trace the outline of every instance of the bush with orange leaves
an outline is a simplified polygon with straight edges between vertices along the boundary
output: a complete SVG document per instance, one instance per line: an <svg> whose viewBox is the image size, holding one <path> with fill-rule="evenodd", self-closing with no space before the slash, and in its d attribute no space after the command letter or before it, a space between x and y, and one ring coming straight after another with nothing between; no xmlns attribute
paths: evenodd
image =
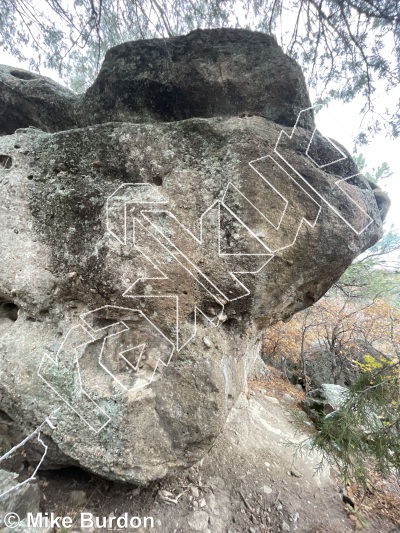
<svg viewBox="0 0 400 533"><path fill-rule="evenodd" d="M356 371L348 389L348 395L340 408L316 422L317 430L312 439L299 444L298 448L303 451L310 448L317 450L322 454L323 460L338 468L345 480L355 477L359 481L366 483L371 465L381 475L396 474L400 480L400 311L383 300L377 299L368 302L357 298L344 298L337 295L325 297L312 307L296 315L287 323L278 323L265 332L263 343L264 359L279 361L283 369L290 366L303 376L307 389L307 362L327 354L332 366L332 384L337 381L345 365L351 365Z"/></svg>
<svg viewBox="0 0 400 533"><path fill-rule="evenodd" d="M331 367L331 383L339 383L344 368L352 365L356 373L357 367L353 365L353 359L361 363L365 355L379 358L383 357L394 362L400 359L400 311L381 299L369 301L352 297L344 297L337 295L326 296L313 306L297 314L287 323L279 322L268 329L263 336L262 354L265 361L281 368L284 372L288 370L298 375L304 384L308 383L307 369L312 361L316 360L324 354L328 354Z"/></svg>

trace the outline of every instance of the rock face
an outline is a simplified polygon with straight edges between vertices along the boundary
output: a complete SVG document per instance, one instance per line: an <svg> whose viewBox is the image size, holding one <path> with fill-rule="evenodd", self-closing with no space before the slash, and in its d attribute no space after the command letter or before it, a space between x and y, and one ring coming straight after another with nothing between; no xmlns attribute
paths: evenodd
<svg viewBox="0 0 400 533"><path fill-rule="evenodd" d="M344 386L350 386L359 375L359 368L352 362L355 360L363 362L363 354L368 353L364 350L357 353L357 350L352 349L347 352L342 351L338 359L338 355L329 351L324 345L319 351L317 348L317 357L313 356L305 361L307 375L310 380L310 388L315 389L319 388L323 383L329 383Z"/></svg>
<svg viewBox="0 0 400 533"><path fill-rule="evenodd" d="M249 32L221 31L196 32L167 42L167 49L176 49L177 71L167 78L187 88L182 115L159 116L147 106L145 87L133 108L121 99L106 112L104 107L114 96L104 97L114 85L119 69L131 79L150 76L148 50L155 46L154 65L161 52L154 42L129 43L110 52L98 79L79 106L98 105L93 120L161 120L156 123L109 123L53 133L28 128L0 138L0 200L0 242L2 265L0 272L1 327L0 348L0 408L26 435L50 417L42 430L42 440L48 447L43 464L50 468L73 463L105 477L143 484L190 465L202 458L221 431L229 411L245 385L249 365L259 352L258 330L276 320L288 317L319 299L359 253L376 242L382 233L382 221L372 190L346 154L320 134L299 126L313 125L312 111L301 113L296 127L282 127L277 123L294 125L302 102L309 102L303 80L296 66L298 88L291 101L284 90L273 95L262 90L274 76L265 77L274 62L261 68L255 53L254 81L249 101L257 102L252 90L260 92L264 116L242 116L242 99L231 96L245 90L242 60L254 43L265 42L265 53L282 54L270 38ZM226 87L229 103L224 109L218 91L209 93L216 103L203 113L211 118L193 118L206 91L218 83L214 70L206 70L191 87L185 73L191 64L181 50L195 50L200 65L201 43L219 42L214 62L233 77ZM122 51L135 57L135 71L130 78L128 58L116 63L113 75L108 62ZM26 450L32 462L39 461L45 450L35 441ZM220 55L237 34L237 42L223 62ZM176 92L170 91L170 109L178 109ZM204 65L211 62L211 48L205 45Z"/></svg>
<svg viewBox="0 0 400 533"><path fill-rule="evenodd" d="M85 95L77 96L50 80L27 71L0 65L0 105L3 111L0 127L0 135L12 133L18 128L34 126L50 132L113 121L132 122L168 122L197 117L236 116L243 114L259 115L284 126L294 126L300 111L311 106L302 71L296 62L284 54L274 38L265 34L246 30L221 29L192 31L189 35L165 39L155 39L124 43L109 50L97 79ZM299 125L311 129L315 125L310 114L301 117Z"/></svg>
<svg viewBox="0 0 400 533"><path fill-rule="evenodd" d="M237 116L242 113L258 115L286 126L294 126L300 110L311 106L300 67L293 60L283 53L274 38L265 34L241 30L222 29L218 30L194 31L187 36L125 43L110 50L107 54L98 78L83 98L79 108L80 122L84 124L114 120L139 122L174 121L196 117ZM314 123L310 114L301 125L311 129Z"/></svg>
<svg viewBox="0 0 400 533"><path fill-rule="evenodd" d="M318 422L323 417L337 410L345 403L348 392L348 388L339 385L323 383L318 389L311 390L309 394L301 403L304 410L314 422Z"/></svg>
<svg viewBox="0 0 400 533"><path fill-rule="evenodd" d="M276 398L265 396L253 382L248 401L243 393L229 414L224 429L203 461L177 476L169 477L156 484L159 491L134 489L84 476L83 480L76 479L77 487L64 478L62 472L55 476L43 473L46 483L41 484L43 493L42 512L55 512L59 514L66 509L88 509L95 516L118 516L116 509L127 509L129 516L154 517L154 533L186 532L191 533L225 533L229 531L258 533L264 529L261 524L268 523L270 530L276 532L289 530L303 533L325 529L331 533L350 533L354 530L338 494L338 488L331 478L329 465L315 471L322 458L318 453L308 451L294 457L292 447L284 446L287 442L298 443L307 441L308 435L299 433L285 404ZM251 509L244 511L242 498L241 493ZM384 531L379 525L370 531ZM171 506L171 498L177 502ZM79 531L75 525L71 530Z"/></svg>
<svg viewBox="0 0 400 533"><path fill-rule="evenodd" d="M50 79L22 69L0 65L0 135L12 134L16 129L32 126L51 132L69 129L76 125L74 106L78 98L73 93Z"/></svg>
<svg viewBox="0 0 400 533"><path fill-rule="evenodd" d="M18 475L4 470L0 470L0 526L3 533L23 533L27 531L34 533L50 533L53 528L37 527L29 527L27 516L29 512L35 517L39 512L39 506L41 498L41 494L38 484L32 480L19 485L17 479Z"/></svg>

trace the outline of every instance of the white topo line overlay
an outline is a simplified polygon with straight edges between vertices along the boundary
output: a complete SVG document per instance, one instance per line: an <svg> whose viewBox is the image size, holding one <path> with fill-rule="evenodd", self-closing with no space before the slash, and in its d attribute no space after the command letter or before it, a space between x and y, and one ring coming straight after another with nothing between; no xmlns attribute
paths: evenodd
<svg viewBox="0 0 400 533"><path fill-rule="evenodd" d="M176 300L176 334L174 339L169 339L147 315L138 309L130 309L139 313L170 346L172 350L166 360L159 359L157 366L166 367L170 362L174 351L179 351L195 338L197 329L197 317L199 313L215 327L219 325L226 303L250 295L250 289L235 275L248 273L257 274L274 258L276 252L292 246L296 243L303 225L315 227L321 212L321 204L312 197L301 184L302 182L349 227L359 236L374 221L368 214L339 184L357 175L352 175L336 181L334 185L352 202L365 217L368 222L358 229L320 192L308 182L280 152L280 143L284 135L292 140L302 114L312 112L313 107L300 111L290 136L282 129L273 151L282 163L278 163L274 157L268 155L249 162L250 168L274 191L276 198L283 204L277 224L233 183L229 182L221 200L215 200L200 217L200 233L198 237L179 221L171 211L160 209L169 202L154 185L148 184L127 183L120 185L106 200L106 220L108 233L123 246L130 246L152 264L160 275L153 277L139 277L122 295L131 298L154 299L172 298ZM154 242L174 259L179 266L205 291L220 305L221 311L216 319L212 319L195 305L193 332L188 338L180 340L180 295L155 294L149 295L135 294L135 286L139 281L168 280L168 276L156 265L151 256L151 245L147 252L138 245L138 232L146 232L150 243ZM256 168L256 164L268 158L289 177L315 207L316 212L309 220L303 216L296 227L292 240L284 246L274 248L245 222L240 215L229 206L226 199L228 192L232 191L263 219L268 227L281 232L282 224L287 214L290 201ZM154 221L154 216L162 214L179 229L183 237L200 247L204 245L203 226L213 209L217 209L219 220L217 235L217 259L223 260L250 257L254 264L251 269L233 268L227 272L236 287L244 292L231 299L225 289L204 273L186 251L179 248L173 238L163 232L163 226ZM89 395L82 380L79 363L80 353L97 338L94 333L106 328L94 330L85 322L85 316L111 306L103 306L80 316L85 325L75 326L68 331L65 340L78 329L87 339L83 342L72 346L74 354L73 359L78 376L79 394L85 396L99 417L103 417L103 421L96 425L82 412L60 393L43 375L45 362L59 365L58 353L55 359L45 354L37 373L45 382L63 401L74 412L94 431L98 434L112 419ZM242 228L264 251L256 253L238 253L226 254L221 251L221 210L229 213ZM309 154L317 131L316 127L312 133L305 154L313 164L322 170L348 158L331 140L326 138L334 150L338 151L338 158L328 163L320 164ZM120 394L126 393L129 389L116 374L111 371L103 361L104 341L98 360L99 365L111 378L121 390ZM141 359L147 343L134 341L133 345L119 352L119 356L125 360L127 367L137 370L124 355L139 349ZM113 326L119 325L121 331L110 334L108 338L130 329L122 320L114 322ZM153 381L157 369L142 387L146 386ZM127 229L132 222L131 240ZM291 170L292 176L282 165Z"/></svg>
<svg viewBox="0 0 400 533"><path fill-rule="evenodd" d="M304 113L310 112L314 109L322 106L318 105L300 111L291 134L289 135L282 129L280 133L274 149L274 151L299 178L308 185L329 208L349 227L358 235L364 232L370 225L373 221L372 217L339 185L342 183L361 174L359 173L353 174L341 179L337 180L334 185L338 187L343 193L363 214L368 219L368 223L360 230L356 229L342 214L339 209L338 209L330 202L303 177L279 151L278 148L283 136L285 136L290 139L293 138L301 116ZM323 135L322 136L339 154L337 159L326 164L320 165L309 154L310 148L317 132L319 128L315 127L313 131L305 153L308 158L319 168L322 170L329 166L349 158L333 141Z"/></svg>
<svg viewBox="0 0 400 533"><path fill-rule="evenodd" d="M110 325L98 328L92 327L88 321L88 317L96 318L103 311L123 311L128 314L138 314L143 320L148 322L156 330L156 334L164 341L164 345L170 346L166 362L159 358L150 378L146 380L136 391L152 382L159 366L167 366L173 353L174 346L156 326L145 316L141 310L117 306L106 305L84 313L80 317L83 324L71 328L66 335L54 359L48 354L43 356L37 374L69 408L77 414L94 432L98 433L108 425L112 418L107 413L90 395L85 389L81 373L80 361L80 353L92 342L102 338L95 335L107 330L107 335L104 339L97 360L99 365L112 379L121 390L117 395L123 394L129 390L108 367L104 362L105 344L107 340L129 330L130 329L123 320L116 320ZM89 402L88 406L93 408L92 417L88 417L87 409L79 409L56 388L44 374L49 368L60 369L60 360L63 353L69 353L73 351L73 366L77 373L79 386L77 395L82 397L82 394ZM135 370L134 366L127 360L124 354L137 348L141 348L140 355L136 366L137 367L146 347L146 343L135 344L119 352L119 356L126 362L128 366ZM81 342L83 336L87 339ZM77 405L83 405L79 401ZM55 384L59 381L54 380Z"/></svg>
<svg viewBox="0 0 400 533"><path fill-rule="evenodd" d="M250 294L250 290L237 278L236 274L257 274L274 256L267 250L263 253L248 254L248 253L228 254L221 252L221 228L219 223L217 233L217 254L219 258L238 257L269 258L267 260L261 259L253 270L231 270L229 273L232 279L244 292L237 297L232 298L207 275L198 266L184 251L177 246L172 239L164 234L161 227L148 218L148 210L139 212L143 218L155 232L152 236L167 254L172 254L165 245L165 241L174 249L172 255L186 272L195 279L198 284L213 298L222 306L219 316L223 313L225 302L242 298ZM177 219L170 211L152 211L156 214L166 214L177 226L183 236L186 232L188 238L196 245L200 247L204 245L203 232L203 221L212 209L216 209L220 222L220 210L223 206L251 235L255 239L266 248L265 246L251 230L241 222L239 218L226 206L221 201L215 201L203 214L200 219L200 237L198 238L183 225ZM216 320L211 320L195 305L194 333L186 342L181 343L179 337L180 328L179 319L179 312L177 311L176 334L175 348L178 352L191 340L195 337L197 328L197 314L201 313L213 326ZM147 231L147 229L139 219L135 219L135 228L142 226L142 230ZM156 267L163 277L157 278L141 278L139 279L168 279L167 275ZM129 297L136 297L129 294L135 286L136 281L123 295ZM166 296L159 295L145 296L139 298L161 298ZM136 249L151 261L141 249L134 244ZM217 291L218 295L210 291L210 286ZM177 296L177 310L179 309L179 296Z"/></svg>
<svg viewBox="0 0 400 533"><path fill-rule="evenodd" d="M59 408L58 408L49 415L36 429L18 444L11 449L3 455L0 459L0 463L10 457L13 453L17 451L21 448L29 441L36 437L38 442L43 448L43 454L39 462L30 477L23 481L1 492L0 493L0 499L9 493L15 490L28 483L34 479L40 467L44 460L48 450L48 446L45 444L41 438L41 431L44 425L48 425L51 430L55 430L55 426L51 420L55 415ZM0 491L2 490L0 486Z"/></svg>

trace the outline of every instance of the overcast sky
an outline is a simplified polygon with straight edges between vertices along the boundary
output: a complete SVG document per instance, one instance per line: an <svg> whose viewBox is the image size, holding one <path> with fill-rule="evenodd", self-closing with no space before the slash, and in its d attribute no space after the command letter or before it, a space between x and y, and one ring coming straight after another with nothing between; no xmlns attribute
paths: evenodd
<svg viewBox="0 0 400 533"><path fill-rule="evenodd" d="M387 225L393 224L400 232L400 139L392 140L388 139L384 134L380 134L370 141L369 145L361 148L360 151L364 154L367 164L367 171L377 167L382 163L387 161L393 174L389 179L383 181L380 185L389 195L392 201L392 205L387 218ZM352 153L353 151L353 140L357 133L361 119L356 110L360 107L350 104L343 104L339 102L333 102L327 108L323 108L316 118L317 125L323 134L336 140L344 146Z"/></svg>

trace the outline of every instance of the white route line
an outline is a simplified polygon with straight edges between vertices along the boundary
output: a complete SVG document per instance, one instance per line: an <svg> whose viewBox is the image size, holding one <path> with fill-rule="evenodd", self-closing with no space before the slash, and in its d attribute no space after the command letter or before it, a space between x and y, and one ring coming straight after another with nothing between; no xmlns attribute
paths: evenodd
<svg viewBox="0 0 400 533"><path fill-rule="evenodd" d="M151 184L126 183L119 186L107 199L106 204L107 230L122 246L128 245L128 218L132 220L132 245L160 274L160 276L139 277L121 296L132 298L165 298L174 299L176 303L176 335L175 344L170 341L152 321L141 310L112 306L103 306L92 311L82 314L80 318L87 327L75 326L67 333L65 341L71 332L77 328L81 328L90 340L74 347L74 363L76 364L81 391L108 420L97 430L39 373L46 357L58 365L58 355L62 349L64 342L61 346L55 360L48 356L44 356L37 373L57 395L93 430L98 433L109 423L110 417L90 397L84 390L80 370L78 348L83 349L97 338L88 329L96 333L119 324L125 328L120 331L114 332L104 339L98 360L99 364L125 392L129 390L103 362L103 357L107 339L128 330L128 326L121 320L103 328L93 329L86 321L86 316L97 312L102 309L114 307L139 313L172 347L166 363L159 357L151 378L145 386L153 380L159 365L167 366L171 360L174 350L179 351L197 335L197 318L199 313L214 327L218 326L226 303L242 298L250 294L250 289L238 279L237 274L257 274L272 260L276 252L290 247L294 245L304 224L314 229L323 207L270 154L249 162L249 166L283 201L284 205L279 222L275 224L259 209L230 181L226 188L222 200L216 200L204 211L199 220L199 237L195 235L185 226L170 211L157 209L143 209L144 206L167 204L168 200ZM180 320L180 306L179 295L133 295L137 282L148 280L163 280L170 279L137 243L137 232L139 228L143 232L149 234L167 254L175 260L221 307L221 311L217 318L212 319L194 304L194 322L193 335L181 345L179 336ZM316 205L318 211L311 222L305 216L301 217L292 242L273 251L225 202L230 187L276 230L280 230L288 209L289 201L254 165L268 157ZM245 293L234 298L229 298L222 287L213 282L187 254L182 251L157 223L150 218L150 214L166 215L176 224L181 231L200 247L204 245L203 232L205 218L213 209L218 209L218 256L222 258L247 256L257 258L268 257L267 261L251 270L236 270L228 271L233 283L237 283ZM222 253L221 248L221 206L265 249L265 253ZM279 152L279 145L284 135L292 140L302 114L311 111L315 106L300 111L290 136L282 128L273 151L296 176L301 180L359 236L373 221L366 211L339 185L357 174L338 180L334 183L370 221L360 232L294 168ZM146 347L146 343L140 343L118 353L133 370L137 370L141 358ZM324 137L340 155L337 160L321 165L311 157L310 150L318 128L314 128L305 153L312 163L322 170L328 166L346 159L346 154L329 139ZM123 354L138 349L142 349L134 367ZM209 287L215 289L220 295L215 295ZM134 209L128 217L128 210L130 206ZM174 253L166 246L166 242L173 248ZM143 225L146 220L148 227Z"/></svg>
<svg viewBox="0 0 400 533"><path fill-rule="evenodd" d="M178 257L183 257L198 273L202 277L216 290L218 291L225 300L231 302L249 295L250 291L234 274L255 274L260 272L273 257L271 253L256 253L252 254L248 253L231 254L221 253L221 228L219 223L218 228L218 253L219 257L268 257L270 258L255 270L247 271L236 270L229 272L233 280L237 282L244 290L246 293L235 298L230 298L214 283L209 278L182 250L178 248L174 242L166 235L162 231L162 229L146 216L146 211L141 211L142 217L155 228L158 234L170 244L176 251L178 255L173 255L176 259L194 279L204 287L198 279L190 270L185 267ZM198 238L189 230L183 225L179 221L170 211L151 211L154 213L165 213L175 221L182 230L189 234L192 239L200 246L204 245L203 238L203 218L216 206L218 210L218 216L219 222L221 221L220 212L221 205L231 213L235 218L268 252L270 251L254 232L244 224L236 214L227 206L217 199L200 217L200 237ZM163 244L161 240L154 236L163 247L168 250Z"/></svg>
<svg viewBox="0 0 400 533"><path fill-rule="evenodd" d="M154 268L160 272L161 276L145 277L138 278L121 296L129 298L152 299L163 298L174 299L176 303L176 323L175 348L178 352L191 341L196 336L197 326L197 316L199 312L212 326L217 327L219 323L218 317L213 319L207 316L201 309L194 305L194 333L184 344L180 344L179 335L180 316L179 312L180 308L178 295L133 295L128 293L133 291L136 284L145 280L166 280L170 278L151 260L137 244L134 244L134 248L140 253L152 264ZM141 227L143 231L149 233L169 255L175 258L184 270L193 277L192 272L168 250L165 245L142 224L142 222L136 219L136 224ZM195 278L199 285L214 298L217 304L222 307L219 317L223 314L224 304L220 301L209 291L205 285ZM154 327L158 329L150 319L144 315L148 321L152 323Z"/></svg>
<svg viewBox="0 0 400 533"><path fill-rule="evenodd" d="M79 362L79 357L78 348L84 348L97 339L91 332L96 333L121 325L123 328L111 334L103 340L102 347L98 357L98 363L113 379L116 383L126 391L134 389L125 387L104 363L102 360L104 352L105 343L108 338L119 335L123 332L130 329L123 320L117 320L110 325L95 329L88 322L86 317L92 315L104 309L116 309L120 311L136 312L152 326L163 338L171 347L167 365L159 358L158 362L148 383L138 388L142 388L153 381L157 369L160 364L167 366L172 356L174 346L164 334L144 314L141 310L118 306L105 305L84 313L80 317L86 327L80 325L70 328L54 359L48 354L44 355L38 369L37 374L57 395L74 412L96 433L98 433L107 426L111 418L90 396L84 389ZM88 341L80 344L74 347L75 356L73 361L77 371L80 390L95 407L97 411L107 419L100 428L96 428L89 422L85 416L81 413L43 376L41 371L46 360L50 360L59 367L59 354L63 351L64 345L71 333L80 329L91 339ZM130 350L134 348L128 348L125 352ZM124 361L127 358L123 357Z"/></svg>
<svg viewBox="0 0 400 533"><path fill-rule="evenodd" d="M137 371L139 367L139 363L143 355L146 345L147 344L143 343L127 349L120 352L119 353L120 356L126 363L129 366L134 370ZM136 366L132 365L132 364L123 354L128 353L126 352L131 352L140 349L140 354L138 358L137 357L137 362Z"/></svg>
<svg viewBox="0 0 400 533"><path fill-rule="evenodd" d="M174 346L170 341L154 323L140 310L126 307L106 305L85 313L81 315L81 318L88 327L92 327L88 323L85 318L87 315L91 315L103 309L116 309L119 311L123 310L130 312L136 312L152 326L163 339L171 347L169 355L167 359L167 363L163 363L161 356L158 360L151 377L146 385L153 381L159 365L167 366L169 363L173 354ZM146 343L141 343L141 344L131 347L119 353L129 366L135 370L137 370L138 365L146 347ZM127 388L109 369L102 361L105 345L108 338L119 335L124 331L132 329L127 326L123 320L117 322L121 324L126 328L111 334L103 339L102 347L98 359L99 365L126 391L134 389L136 388L134 387ZM141 353L135 368L122 354L140 347L141 347ZM98 332L104 330L111 326L107 326L93 331ZM137 389L144 388L145 384Z"/></svg>
<svg viewBox="0 0 400 533"><path fill-rule="evenodd" d="M70 409L74 412L96 433L100 431L109 423L111 419L107 413L96 403L82 387L82 383L79 364L79 359L78 348L84 348L96 339L87 329L80 325L72 327L68 332L54 360L50 355L45 354L42 359L38 369L37 374ZM68 336L74 331L79 329L83 330L91 340L74 347L74 356L73 363L77 370L80 390L93 405L107 420L99 429L94 428L78 410L42 375L42 369L45 365L45 362L49 360L59 368L59 355Z"/></svg>
<svg viewBox="0 0 400 533"><path fill-rule="evenodd" d="M30 477L5 491L0 493L0 499L9 493L14 491L18 489L23 485L28 483L34 479L40 467L44 460L48 450L48 446L42 441L41 436L41 430L46 423L53 431L55 427L51 421L51 419L59 409L59 408L54 411L29 435L18 444L11 449L3 455L0 459L0 463L8 458L16 451L22 447L30 440L37 436L37 441L43 446L44 450L43 454L39 462Z"/></svg>
<svg viewBox="0 0 400 533"><path fill-rule="evenodd" d="M292 139L295 133L301 114L321 106L320 105L310 107L301 111L298 116L295 125L292 130L292 132L289 136L283 129L280 133L274 149L274 151L299 178L307 184L319 197L333 211L341 218L343 222L353 230L357 235L361 235L369 226L373 221L372 217L339 185L341 183L361 174L357 173L338 180L334 183L347 197L369 220L368 224L359 232L340 212L337 208L324 198L324 196L315 189L277 150L283 136ZM313 139L318 128L315 127L306 151L306 155L318 168L323 169L348 157L332 142L326 137L321 134L343 157L339 158L334 161L321 166L309 155L309 151Z"/></svg>
<svg viewBox="0 0 400 533"><path fill-rule="evenodd" d="M127 214L127 206L131 204L136 204L140 205L144 204L163 203L169 203L159 192L155 187L150 184L124 183L117 188L107 199L106 204L106 223L109 233L123 245L127 245L127 223L128 219ZM124 223L122 230L122 239L114 231L112 223L112 218L110 215L111 205L111 200L116 200L116 198L120 198L117 193L121 193L122 190L132 186L140 190L144 199L138 198L137 200L133 199L123 203ZM135 229L133 226L133 234L135 233ZM134 224L134 217L133 222Z"/></svg>
<svg viewBox="0 0 400 533"><path fill-rule="evenodd" d="M277 226L270 220L235 186L230 183L227 188L228 190L230 184L260 215L264 217L269 224L277 230L279 230L281 226L289 204L288 200L280 193L264 175L255 168L254 164L259 161L262 161L269 158L270 159L296 184L311 201L315 203L318 208L318 212L315 217L314 222L310 222L303 216L300 221L296 233L292 242L287 245L273 250L260 239L259 239L257 235L254 235L264 246L274 254L279 251L286 249L294 245L303 226L303 224L307 224L309 227L314 228L319 218L321 211L321 205L299 184L292 177L272 156L268 155L251 161L248 164L269 186L273 188L276 193L285 201L285 207ZM247 229L247 227L237 214L237 217ZM224 195L224 200L227 193L227 189Z"/></svg>

